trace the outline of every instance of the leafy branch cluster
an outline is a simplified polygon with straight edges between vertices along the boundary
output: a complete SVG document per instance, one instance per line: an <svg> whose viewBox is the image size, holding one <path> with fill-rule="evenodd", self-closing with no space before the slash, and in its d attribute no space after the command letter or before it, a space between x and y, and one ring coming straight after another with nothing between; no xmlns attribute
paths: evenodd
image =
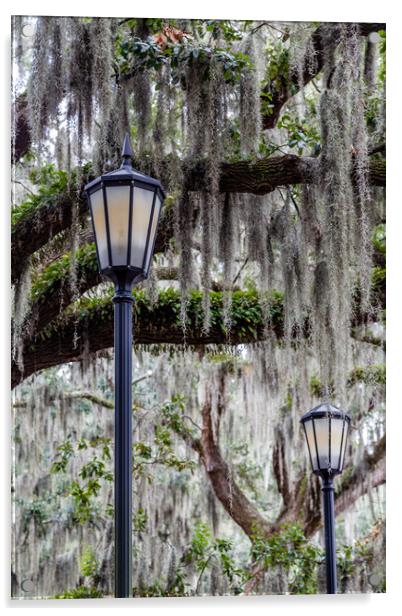
<svg viewBox="0 0 402 616"><path fill-rule="evenodd" d="M358 383L363 383L369 385L378 386L386 384L386 368L384 364L369 364L365 366L357 366L353 368L348 377L347 382L347 387L352 387ZM313 397L320 398L323 394L323 384L317 375L313 375L310 380L310 392ZM330 396L334 395L334 387L331 382L328 387L328 391Z"/></svg>
<svg viewBox="0 0 402 616"><path fill-rule="evenodd" d="M270 322L280 333L283 322L283 293L274 290L262 297L254 288L246 291L233 291L230 311L232 330L236 330L237 337L249 340L250 336L257 339L259 330L263 325L265 319ZM144 289L135 289L132 294L135 300L133 308L134 318L147 320L152 314L152 322L154 327L173 327L182 328L180 313L181 307L181 298L180 291L170 287L165 289L161 289L158 295L157 303L153 303ZM60 316L39 332L38 338L43 340L50 337L54 331L59 331L60 326L72 316L78 319L104 319L110 317L112 290L108 290L101 296L83 296L75 302L69 305ZM202 291L194 290L189 293L187 312L187 327L197 331L202 329L204 315ZM223 311L224 294L220 291L210 291L211 329L215 329L227 335L228 329L222 317ZM83 252L83 258L93 259L92 249L88 249L88 253ZM48 283L44 279L43 288ZM36 288L43 287L40 282ZM52 284L50 275L48 284ZM265 298L264 305L263 309L262 302Z"/></svg>
<svg viewBox="0 0 402 616"><path fill-rule="evenodd" d="M75 168L69 173L65 170L57 169L55 163L49 163L41 166L36 166L29 171L27 178L30 184L34 190L29 190L25 187L28 194L22 203L18 204L13 204L11 213L12 233L16 224L32 214L41 207L54 204L56 199L70 193L75 193L89 175L91 167L91 163L86 163L79 168Z"/></svg>
<svg viewBox="0 0 402 616"><path fill-rule="evenodd" d="M193 471L197 464L192 460L183 459L177 456L175 452L173 434L177 433L181 434L190 433L184 423L182 414L184 410L184 398L181 396L175 396L163 404L158 412L161 421L154 424L154 434L153 443L134 442L133 467L134 476L145 476L148 482L152 482L153 478L148 470L148 466L158 464L175 470L179 472L186 470Z"/></svg>
<svg viewBox="0 0 402 616"><path fill-rule="evenodd" d="M255 535L251 549L251 555L253 562L260 565L266 571L273 567L282 567L288 576L290 594L315 594L317 590L317 567L323 560L323 550L318 546L308 541L300 525L290 523L283 526L282 530L267 538Z"/></svg>
<svg viewBox="0 0 402 616"><path fill-rule="evenodd" d="M101 489L105 482L113 482L113 476L111 465L111 438L99 435L90 439L80 438L75 444L70 436L57 447L57 453L51 467L51 473L55 475L60 474L66 475L71 473L70 465L77 454L88 449L93 455L83 463L78 472L78 478L68 481L64 487L63 496L72 498L74 507L72 516L74 523L84 524L96 518L98 514L98 503L96 499L100 494ZM185 424L183 414L185 403L182 396L174 396L160 407L153 409L154 414L153 427L154 431L152 442L136 441L133 446L133 478L145 477L150 484L153 480L153 476L149 469L154 465L161 465L179 472L186 470L193 471L196 465L195 461L180 458L175 451L174 433L187 434L193 433ZM134 515L133 523L136 532L146 531L147 519L145 511L140 508ZM113 515L113 504L105 503L105 513L108 517ZM134 414L141 411L135 404L133 410Z"/></svg>
<svg viewBox="0 0 402 616"><path fill-rule="evenodd" d="M137 70L142 71L152 69L158 72L165 65L169 64L171 69L172 85L180 85L183 89L187 89L187 69L196 63L203 80L208 80L210 76L210 65L214 61L222 66L224 80L232 85L238 81L243 70L252 66L250 59L246 53L231 50L228 45L227 49L200 42L192 43L192 37L187 33L181 33L180 37L164 38L162 45L158 36L150 36L145 40L135 36L127 38L120 38L117 44L116 56L121 76L133 75ZM228 42L241 38L239 31L229 25L217 25L217 22L208 22L206 30L212 33L215 40L222 32Z"/></svg>
<svg viewBox="0 0 402 616"><path fill-rule="evenodd" d="M229 539L219 538L214 538L210 529L204 522L199 522L195 527L190 545L183 557L185 564L194 564L199 575L195 591L196 595L200 586L203 574L210 567L214 561L218 563L224 575L230 584L234 594L241 594L242 588L248 577L247 572L242 568L236 565L233 556L233 541Z"/></svg>
<svg viewBox="0 0 402 616"><path fill-rule="evenodd" d="M94 498L99 495L103 482L113 482L113 474L109 466L111 459L110 447L111 439L102 435L91 439L80 438L74 446L70 437L58 446L56 456L51 468L52 474L67 473L69 464L72 458L77 452L89 449L96 450L92 457L83 464L78 473L80 479L74 479L66 485L64 496L72 497L74 507L73 518L74 523L83 524L96 517L96 511Z"/></svg>

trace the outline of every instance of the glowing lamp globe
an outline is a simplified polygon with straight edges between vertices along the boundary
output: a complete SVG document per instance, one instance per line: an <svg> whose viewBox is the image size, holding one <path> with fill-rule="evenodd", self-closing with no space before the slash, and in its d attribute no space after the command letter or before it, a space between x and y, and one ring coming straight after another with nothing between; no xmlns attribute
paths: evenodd
<svg viewBox="0 0 402 616"><path fill-rule="evenodd" d="M308 447L312 469L314 473L324 478L330 478L342 472L344 462L346 447L346 443L351 420L349 415L338 408L328 403L324 403L314 408L310 411L302 416L301 420L304 430Z"/></svg>
<svg viewBox="0 0 402 616"><path fill-rule="evenodd" d="M128 284L133 284L147 278L150 268L161 209L165 194L159 181L132 168L133 153L128 134L126 134L122 149L122 166L118 169L104 174L87 184L85 188L89 203L94 232L100 273L118 284L123 281Z"/></svg>

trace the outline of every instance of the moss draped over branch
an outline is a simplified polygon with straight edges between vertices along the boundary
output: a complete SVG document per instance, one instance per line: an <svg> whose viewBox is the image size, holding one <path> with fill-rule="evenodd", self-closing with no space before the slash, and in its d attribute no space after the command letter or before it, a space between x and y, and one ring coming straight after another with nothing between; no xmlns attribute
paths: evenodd
<svg viewBox="0 0 402 616"><path fill-rule="evenodd" d="M180 291L168 289L160 292L156 303L152 304L144 291L135 291L134 318L134 335L136 344L155 345L174 345L194 347L209 345L233 345L257 342L265 339L269 329L280 339L283 335L283 293L274 290L270 291L262 302L256 291L234 291L232 300L230 332L225 326L223 292L215 291L210 293L211 317L211 328L207 334L203 329L203 295L201 291L193 291L190 295L188 306L188 322L186 332L182 330ZM58 316L55 307L60 305L53 301L54 284L59 291L64 288L62 279L56 277L54 281L35 281L33 292L37 299L35 320L42 325L40 330L36 324L34 336L25 341L23 357L24 373L20 370L15 362L12 366L12 381L13 387L23 379L38 370L81 358L86 353L91 353L113 346L113 313L111 295L101 298L82 298ZM90 276L99 277L95 269L93 249L87 247L78 266L89 271L79 284L84 285L91 282ZM309 325L306 321L304 334L308 335ZM360 315L364 322L364 315Z"/></svg>
<svg viewBox="0 0 402 616"><path fill-rule="evenodd" d="M210 292L211 316L211 328L207 334L203 329L202 292L194 291L190 294L188 306L188 326L184 335L180 319L181 301L179 291L168 289L159 293L158 301L153 305L143 291L136 291L133 315L134 339L136 344L155 345L175 345L193 347L208 345L232 345L254 342L264 339L266 334L266 323L281 338L283 330L283 297L280 292L272 291L267 298L267 306L265 315L258 294L253 291L238 291L233 293L231 316L231 332L227 331L224 320L223 297L222 292ZM113 309L111 297L90 299L83 298L31 339L30 343L25 347L23 356L24 370L23 375L15 362L12 367L12 386L16 385L24 378L41 369L82 358L87 353L92 353L113 346Z"/></svg>
<svg viewBox="0 0 402 616"><path fill-rule="evenodd" d="M22 329L23 344L29 346L33 335L37 335L44 330L54 321L58 318L61 312L61 307L68 308L73 301L87 291L101 283L102 279L98 271L97 257L94 244L86 244L79 247L75 256L76 278L74 289L69 282L70 270L70 252L48 266L34 279L31 290L31 304L30 309L25 319L26 326ZM385 306L385 270L381 269L383 275L379 277L378 268L374 268L372 278L372 295L374 304L380 308ZM359 311L359 298L356 296L355 307L355 324L364 322L367 316Z"/></svg>
<svg viewBox="0 0 402 616"><path fill-rule="evenodd" d="M75 189L54 194L51 198L47 193L43 198L35 201L35 207L26 208L24 214L18 217L12 228L11 249L12 280L13 284L18 280L23 270L26 260L58 234L71 226L73 218L73 208L77 208L80 217L88 216L88 207L82 191ZM269 193L281 186L310 183L313 178L319 159L290 155L269 157L255 161L240 161L232 163L222 163L219 184L221 192L230 193L250 193L259 195ZM173 234L173 222L170 208L165 208L156 240L155 252L164 252ZM205 188L205 162L200 161L187 171L189 190L198 191ZM374 185L385 186L385 160L371 160L369 171L370 182Z"/></svg>

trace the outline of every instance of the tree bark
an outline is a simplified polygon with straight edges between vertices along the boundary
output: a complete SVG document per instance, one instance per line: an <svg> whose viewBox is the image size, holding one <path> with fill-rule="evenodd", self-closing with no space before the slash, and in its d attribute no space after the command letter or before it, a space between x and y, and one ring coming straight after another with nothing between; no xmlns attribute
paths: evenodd
<svg viewBox="0 0 402 616"><path fill-rule="evenodd" d="M211 296L211 308L213 315L213 324L208 333L203 330L202 294L198 294L190 299L188 307L188 327L185 333L180 322L180 298L178 293L164 297L152 307L145 299L139 298L134 307L133 326L134 342L138 344L171 344L195 347L211 344L230 344L234 345L262 340L266 334L259 301L257 295L244 292L234 292L232 300L232 329L229 337L226 331L223 316L223 294L215 291ZM20 381L39 370L71 361L77 361L88 355L113 346L113 312L111 302L102 301L92 307L83 307L78 314L65 314L53 321L50 327L36 334L24 344L23 357L23 369L13 360L12 367L12 387L16 386ZM273 299L270 316L271 328L279 338L283 332L282 307L282 298L279 296ZM250 313L254 314L255 322L250 322Z"/></svg>
<svg viewBox="0 0 402 616"><path fill-rule="evenodd" d="M19 278L29 257L45 245L58 234L71 226L74 207L81 218L88 217L88 206L82 191L77 195L75 191L61 194L50 203L45 203L23 218L14 225L12 230L11 253L12 283L15 283ZM269 193L281 186L311 183L318 164L318 159L288 155L262 159L255 162L247 161L239 161L235 163L221 163L220 192L252 193L261 195ZM161 252L166 249L173 234L173 217L171 208L164 208L161 222L156 241L155 252ZM189 173L189 190L198 191L205 189L205 162L199 162ZM369 178L372 185L385 187L385 160L371 160L369 166Z"/></svg>
<svg viewBox="0 0 402 616"><path fill-rule="evenodd" d="M250 538L258 534L267 536L274 532L274 528L258 511L241 490L232 476L231 470L221 454L217 440L212 426L211 401L208 394L202 410L202 434L200 442L201 446L201 457L204 467L216 496L232 519L237 523Z"/></svg>

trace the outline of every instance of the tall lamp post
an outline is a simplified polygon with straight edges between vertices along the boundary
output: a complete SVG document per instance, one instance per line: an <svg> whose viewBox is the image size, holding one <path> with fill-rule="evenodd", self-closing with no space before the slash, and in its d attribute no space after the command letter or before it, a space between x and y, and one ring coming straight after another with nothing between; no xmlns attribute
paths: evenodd
<svg viewBox="0 0 402 616"><path fill-rule="evenodd" d="M133 285L147 278L153 254L156 234L162 205L165 195L160 182L133 169L132 165L133 153L128 133L125 135L122 151L122 163L120 168L100 176L85 186L90 208L100 273L115 284L114 307L115 371L115 435L114 458L115 469L114 486L115 520L115 597L130 597L132 592L132 404L131 396L132 382L132 291Z"/></svg>
<svg viewBox="0 0 402 616"><path fill-rule="evenodd" d="M334 495L333 478L343 470L347 436L351 420L348 414L328 403L323 403L302 416L301 421L306 437L313 473L320 476L322 480L322 485L324 512L326 563L327 594L336 594L337 590L336 557L335 528Z"/></svg>

